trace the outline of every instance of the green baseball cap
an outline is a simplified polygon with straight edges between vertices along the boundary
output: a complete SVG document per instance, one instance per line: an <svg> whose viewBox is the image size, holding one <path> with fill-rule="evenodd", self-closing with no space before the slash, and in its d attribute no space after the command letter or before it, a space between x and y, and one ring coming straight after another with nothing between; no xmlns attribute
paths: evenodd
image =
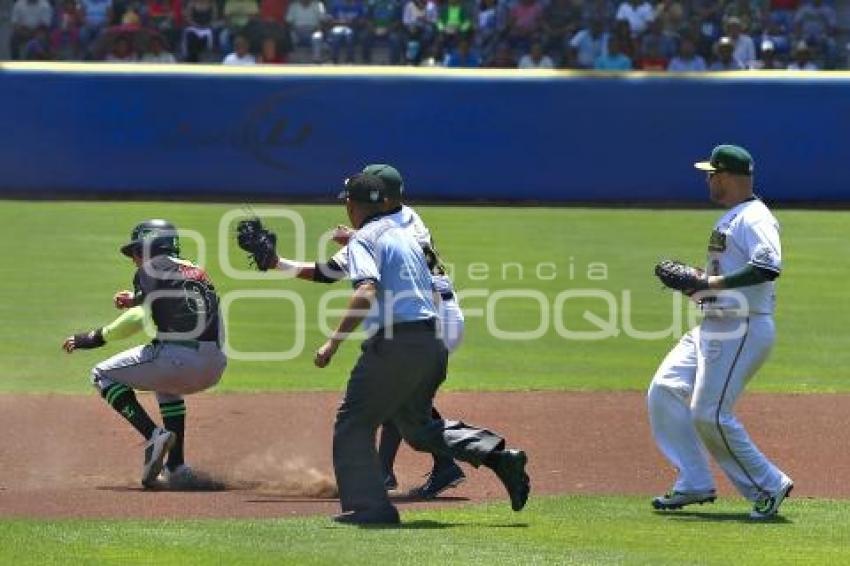
<svg viewBox="0 0 850 566"><path fill-rule="evenodd" d="M719 145L714 148L708 161L702 161L694 164L695 168L704 171L719 171L742 175L753 175L754 162L752 157L748 151L742 147L728 144Z"/></svg>
<svg viewBox="0 0 850 566"><path fill-rule="evenodd" d="M343 199L349 199L356 202L373 203L383 202L387 197L387 191L384 183L380 177L371 174L361 173L345 179L343 190L339 193L338 198Z"/></svg>
<svg viewBox="0 0 850 566"><path fill-rule="evenodd" d="M384 182L387 197L392 198L402 198L404 187L403 178L397 169L390 165L386 164L369 164L363 169L362 173L374 175L380 178Z"/></svg>

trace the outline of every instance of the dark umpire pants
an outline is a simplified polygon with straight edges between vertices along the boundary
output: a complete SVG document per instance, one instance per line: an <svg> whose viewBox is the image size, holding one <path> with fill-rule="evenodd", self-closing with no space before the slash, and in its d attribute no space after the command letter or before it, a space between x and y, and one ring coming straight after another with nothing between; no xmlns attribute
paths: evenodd
<svg viewBox="0 0 850 566"><path fill-rule="evenodd" d="M489 453L504 448L504 439L494 433L455 421L433 420L431 416L432 399L446 375L448 353L444 344L436 335L433 321L394 325L391 339L380 333L365 341L361 347L362 353L351 373L343 401L337 412L333 443L333 463L343 511L357 511L390 506L375 446L376 428L385 421L393 421L403 437L414 449L446 455L478 467Z"/></svg>

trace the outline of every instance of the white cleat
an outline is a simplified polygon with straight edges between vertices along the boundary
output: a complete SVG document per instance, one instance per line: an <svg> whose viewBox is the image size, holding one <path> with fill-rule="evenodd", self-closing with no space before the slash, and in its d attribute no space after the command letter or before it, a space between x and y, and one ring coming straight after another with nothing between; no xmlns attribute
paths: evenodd
<svg viewBox="0 0 850 566"><path fill-rule="evenodd" d="M156 480L160 473L163 467L163 461L168 452L173 446L176 440L175 434L163 428L156 428L151 437L145 444L144 449L144 459L141 482L144 488L151 488L156 484Z"/></svg>
<svg viewBox="0 0 850 566"><path fill-rule="evenodd" d="M750 514L751 519L761 520L775 517L778 513L779 508L783 501L789 496L792 491L794 486L793 481L786 477L786 481L781 486L778 492L772 495L766 495L755 502L754 507Z"/></svg>

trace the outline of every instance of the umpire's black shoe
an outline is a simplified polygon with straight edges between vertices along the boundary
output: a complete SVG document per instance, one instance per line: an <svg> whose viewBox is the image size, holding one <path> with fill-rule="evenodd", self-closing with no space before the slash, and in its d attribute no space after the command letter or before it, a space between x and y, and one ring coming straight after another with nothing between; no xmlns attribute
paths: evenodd
<svg viewBox="0 0 850 566"><path fill-rule="evenodd" d="M396 525L400 524L400 518L397 509L392 506L347 512L334 516L333 520L338 523L356 525Z"/></svg>
<svg viewBox="0 0 850 566"><path fill-rule="evenodd" d="M499 455L498 463L492 468L505 487L510 497L512 509L519 512L525 505L528 499L530 491L530 479L525 470L527 462L527 457L524 451L520 450L504 450Z"/></svg>
<svg viewBox="0 0 850 566"><path fill-rule="evenodd" d="M384 480L384 485L386 490L390 491L398 489L398 482L393 472L392 471L385 473Z"/></svg>
<svg viewBox="0 0 850 566"><path fill-rule="evenodd" d="M461 468L453 462L449 465L438 469L434 469L430 472L426 481L423 485L413 489L408 493L408 497L418 499L429 500L434 498L447 489L456 487L462 483L466 478Z"/></svg>

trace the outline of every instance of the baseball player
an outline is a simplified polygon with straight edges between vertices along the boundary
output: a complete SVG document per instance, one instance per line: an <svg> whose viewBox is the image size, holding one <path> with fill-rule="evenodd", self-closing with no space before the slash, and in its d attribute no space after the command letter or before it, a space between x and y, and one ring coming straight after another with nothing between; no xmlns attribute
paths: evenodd
<svg viewBox="0 0 850 566"><path fill-rule="evenodd" d="M154 486L161 471L167 484L174 488L190 487L194 481L192 470L184 461L184 441L186 408L183 396L210 388L219 381L226 366L226 358L220 348L221 333L218 299L213 284L203 269L179 257L179 240L176 228L166 220L149 220L136 225L128 242L120 251L132 260L137 269L133 281L134 291L119 291L114 298L115 306L126 311L109 325L68 337L62 346L69 354L78 349L98 348L111 341L126 338L142 330L148 317L156 327L157 336L151 343L124 351L96 365L91 374L92 383L111 407L128 421L146 439L141 482L145 488ZM134 390L155 391L164 426L157 426L137 400Z"/></svg>
<svg viewBox="0 0 850 566"><path fill-rule="evenodd" d="M721 145L714 148L708 161L696 163L695 168L706 171L711 200L729 209L715 225L709 240L706 271L670 261L660 262L655 272L665 285L683 292L699 303L704 315L702 323L688 332L668 354L655 374L648 391L648 406L651 429L659 449L679 472L672 490L652 501L654 509L678 509L687 505L715 501L715 486L705 454L706 448L739 492L754 504L751 519L775 517L782 502L792 491L793 481L759 451L733 412L735 404L749 381L769 355L774 342L775 281L782 269L779 224L764 203L753 194L753 159L744 148L732 145Z"/></svg>
<svg viewBox="0 0 850 566"><path fill-rule="evenodd" d="M477 467L481 465L491 468L506 488L515 512L524 508L530 489L530 482L525 470L527 459L522 450L505 450L505 440L494 433L458 422L431 419L432 398L445 376L448 353L446 346L437 335L437 314L430 271L420 244L394 220L385 205L386 188L380 177L362 173L347 182L344 193L349 219L357 230L348 243L348 271L354 290L347 309L334 333L315 353L315 364L321 368L328 366L342 342L368 316L366 323L372 334L362 345L362 353L351 373L344 399L337 413L334 431L333 459L343 513L334 518L338 522L352 524L395 524L399 522L398 512L388 498L374 446L375 432L379 424L392 421L413 448L458 458Z"/></svg>
<svg viewBox="0 0 850 566"><path fill-rule="evenodd" d="M370 164L363 169L363 173L377 176L383 181L386 192L385 212L388 219L412 235L421 246L428 262L434 288L440 298L439 307L440 335L450 353L456 350L462 342L464 329L464 318L455 294L452 283L435 248L430 232L415 210L403 204L404 184L401 174L394 167L384 164ZM343 248L326 262L297 262L278 257L271 258L268 268L274 267L301 279L324 283L331 283L347 277L349 267L347 246ZM412 489L408 495L415 498L432 499L447 489L455 487L466 480L462 470L450 456L434 453L432 469L423 485ZM398 485L393 469L395 459L402 437L397 428L389 421L382 428L378 451L384 473L385 485L388 490L396 489ZM346 226L338 226L333 239L344 247L355 232ZM441 419L440 413L432 407L433 419Z"/></svg>

